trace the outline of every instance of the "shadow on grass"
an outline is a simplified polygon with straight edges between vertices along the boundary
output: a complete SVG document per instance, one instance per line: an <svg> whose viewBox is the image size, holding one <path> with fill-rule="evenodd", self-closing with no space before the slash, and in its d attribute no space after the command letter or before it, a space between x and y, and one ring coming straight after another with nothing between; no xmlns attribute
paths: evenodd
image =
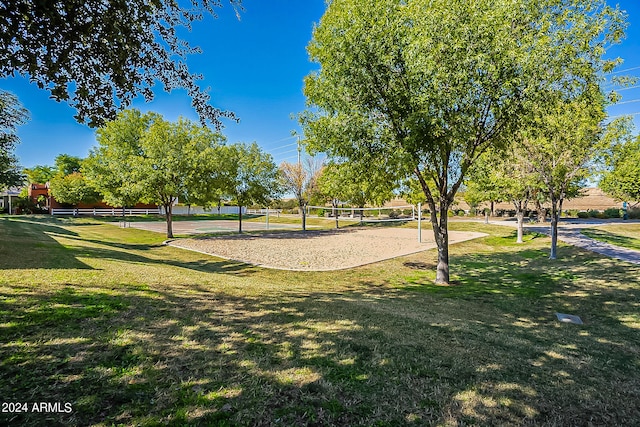
<svg viewBox="0 0 640 427"><path fill-rule="evenodd" d="M12 220L10 226L0 220L0 227L4 237L0 242L0 269L89 269L93 268L78 260L78 257L120 261L150 265L170 265L202 272L227 273L246 275L255 271L255 267L244 263L226 260L214 261L209 259L190 262L148 256L144 253L164 247L161 243L123 243L89 238L55 224L64 223L64 219L57 218L50 222L20 220ZM93 245L63 245L53 238L57 236L82 243L90 243ZM84 224L73 223L74 227Z"/></svg>
<svg viewBox="0 0 640 427"><path fill-rule="evenodd" d="M640 251L640 239L630 237L626 236L616 233L612 233L604 230L598 229L585 229L580 232L590 238L606 243L631 249L635 250Z"/></svg>
<svg viewBox="0 0 640 427"><path fill-rule="evenodd" d="M592 322L580 327L554 322L553 309L572 297L559 292L585 278L582 271L573 279L556 275L543 276L539 294L504 291L498 283L482 285L502 290L489 298L438 298L430 294L395 291L372 283L357 292L294 292L254 297L225 294L193 283L166 289L133 288L88 290L70 287L55 292L1 293L0 393L6 401L65 401L73 404L72 414L14 414L13 423L37 426L58 423L67 425L112 424L135 425L355 425L496 424L619 425L640 417L638 398L637 330L618 321L634 312L639 286L611 289L605 303L598 295L584 294L580 303L587 313L597 313L609 322ZM502 268L487 267L486 276L503 276ZM546 269L547 261L529 267L536 271ZM480 258L473 258L468 267L479 269ZM526 281L513 275L512 283Z"/></svg>
<svg viewBox="0 0 640 427"><path fill-rule="evenodd" d="M45 217L34 220L23 218L5 218L0 218L0 259L0 269L56 269L60 268L71 269L86 269L91 268L74 257L73 250L62 245L50 235L55 234L70 238L78 237L78 234L60 226L62 221Z"/></svg>

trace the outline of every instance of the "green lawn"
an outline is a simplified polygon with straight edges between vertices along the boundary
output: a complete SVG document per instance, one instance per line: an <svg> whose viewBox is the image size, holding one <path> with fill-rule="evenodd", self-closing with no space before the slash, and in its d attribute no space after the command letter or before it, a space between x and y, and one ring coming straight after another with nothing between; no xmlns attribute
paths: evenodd
<svg viewBox="0 0 640 427"><path fill-rule="evenodd" d="M529 234L524 245L516 245L513 230L476 223L453 223L452 228L488 232L491 236L450 247L454 287L433 286L435 250L345 271L314 273L267 270L161 245L164 236L131 228L123 229L89 219L0 217L0 393L3 402L28 403L29 414L0 413L0 424L39 426L184 425L380 425L630 425L640 421L640 268L561 244L558 261L547 260L549 238ZM35 402L71 403L72 413L33 413ZM579 314L586 323L581 326L556 322L554 312Z"/></svg>
<svg viewBox="0 0 640 427"><path fill-rule="evenodd" d="M586 229L582 230L582 234L597 240L607 243L640 251L640 223L632 223L630 224L614 224L603 226L596 228Z"/></svg>

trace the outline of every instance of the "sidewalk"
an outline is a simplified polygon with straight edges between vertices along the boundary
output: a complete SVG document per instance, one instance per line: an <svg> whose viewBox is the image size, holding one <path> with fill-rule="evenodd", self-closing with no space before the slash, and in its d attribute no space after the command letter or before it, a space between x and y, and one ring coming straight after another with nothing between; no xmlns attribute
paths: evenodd
<svg viewBox="0 0 640 427"><path fill-rule="evenodd" d="M581 233L582 229L600 225L604 225L608 222L591 222L569 221L560 223L558 229L558 239L566 243L594 252L613 258L640 265L640 252L630 249L601 242L586 236ZM532 231L548 235L551 235L551 225L547 222L545 226L537 225L530 225L525 222L525 230ZM514 221L489 221L489 224L505 226L516 228L518 224Z"/></svg>

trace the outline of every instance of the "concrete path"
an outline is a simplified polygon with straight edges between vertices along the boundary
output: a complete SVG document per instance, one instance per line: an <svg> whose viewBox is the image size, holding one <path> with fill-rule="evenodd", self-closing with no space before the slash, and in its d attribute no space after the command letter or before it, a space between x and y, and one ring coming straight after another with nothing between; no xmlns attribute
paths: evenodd
<svg viewBox="0 0 640 427"><path fill-rule="evenodd" d="M558 239L566 243L610 257L635 264L640 264L640 251L630 249L606 243L587 237L581 233L582 229L595 227L605 225L611 222L567 221L563 221L559 224L558 231ZM525 230L537 232L548 235L552 234L549 222L547 226L525 224ZM513 227L517 227L516 221L490 221L491 224Z"/></svg>

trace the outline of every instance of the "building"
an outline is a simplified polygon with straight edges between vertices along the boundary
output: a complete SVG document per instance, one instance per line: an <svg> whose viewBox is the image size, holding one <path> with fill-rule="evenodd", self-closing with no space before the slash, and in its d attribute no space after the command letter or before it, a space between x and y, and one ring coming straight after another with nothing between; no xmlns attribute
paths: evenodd
<svg viewBox="0 0 640 427"><path fill-rule="evenodd" d="M122 207L111 206L102 201L91 203L80 203L76 205L71 205L59 203L49 192L49 183L41 184L33 183L28 185L27 190L28 196L35 205L48 211L50 215L61 214L94 214L109 215L109 212L113 212L118 215L122 212ZM138 210L153 211L153 213L159 213L158 206L154 204L137 203L132 209Z"/></svg>
<svg viewBox="0 0 640 427"><path fill-rule="evenodd" d="M0 212L4 212L11 213L15 212L15 203L19 197L20 190L16 188L11 188L0 192Z"/></svg>

